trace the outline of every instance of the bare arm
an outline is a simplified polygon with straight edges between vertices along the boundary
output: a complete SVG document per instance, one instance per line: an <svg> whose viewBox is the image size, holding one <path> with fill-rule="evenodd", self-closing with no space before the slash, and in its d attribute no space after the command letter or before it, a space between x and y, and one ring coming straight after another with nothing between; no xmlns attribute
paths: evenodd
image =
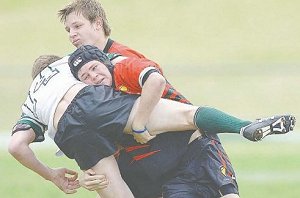
<svg viewBox="0 0 300 198"><path fill-rule="evenodd" d="M132 129L136 131L141 131L145 130L145 127L153 110L159 101L162 95L166 85L166 81L164 77L160 74L157 72L153 72L155 73L151 73L143 85L140 100L140 102L137 108L136 114L133 121L132 125ZM151 139L155 137L156 136L151 136L148 132L148 131L143 132L145 133L133 133L135 137L136 140L141 143L145 143Z"/></svg>
<svg viewBox="0 0 300 198"><path fill-rule="evenodd" d="M37 159L37 158L32 150L28 145L34 140L35 136L34 132L31 128L23 131L19 131L13 134L9 143L8 148L9 153L18 161L23 165L29 169L35 172L45 179L51 181L59 188L64 192L68 194L75 193L79 185L77 180L77 173L74 171L65 168L61 168L55 169L50 168ZM71 177L66 177L67 174L71 175Z"/></svg>

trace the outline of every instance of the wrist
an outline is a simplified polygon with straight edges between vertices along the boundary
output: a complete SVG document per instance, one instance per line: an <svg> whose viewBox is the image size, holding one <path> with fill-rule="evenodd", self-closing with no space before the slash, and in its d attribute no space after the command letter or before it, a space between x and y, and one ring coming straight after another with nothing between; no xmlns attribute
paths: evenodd
<svg viewBox="0 0 300 198"><path fill-rule="evenodd" d="M137 133L138 134L143 133L148 130L147 129L145 126L144 129L138 130L132 128L133 133Z"/></svg>
<svg viewBox="0 0 300 198"><path fill-rule="evenodd" d="M49 181L53 182L56 176L56 174L54 170L48 167L47 168L48 170L46 175L42 176L45 177L43 178Z"/></svg>

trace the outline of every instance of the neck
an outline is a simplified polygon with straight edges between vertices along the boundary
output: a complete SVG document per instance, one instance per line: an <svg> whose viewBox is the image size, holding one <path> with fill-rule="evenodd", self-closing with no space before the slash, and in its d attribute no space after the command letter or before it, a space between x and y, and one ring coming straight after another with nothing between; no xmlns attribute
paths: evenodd
<svg viewBox="0 0 300 198"><path fill-rule="evenodd" d="M105 37L101 38L94 44L98 49L103 50L104 50L105 47L107 43L108 39L108 37Z"/></svg>

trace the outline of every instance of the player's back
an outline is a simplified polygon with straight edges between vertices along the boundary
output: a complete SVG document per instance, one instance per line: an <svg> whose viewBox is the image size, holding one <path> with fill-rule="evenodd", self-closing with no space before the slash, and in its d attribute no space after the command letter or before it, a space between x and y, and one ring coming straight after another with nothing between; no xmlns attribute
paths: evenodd
<svg viewBox="0 0 300 198"><path fill-rule="evenodd" d="M65 57L51 64L43 70L36 77L33 81L29 90L27 98L25 102L22 107L22 112L27 115L37 120L43 124L48 125L48 131L53 127L53 117L57 106L60 101L68 90L74 85L82 82L76 80L70 71L68 64L68 57Z"/></svg>

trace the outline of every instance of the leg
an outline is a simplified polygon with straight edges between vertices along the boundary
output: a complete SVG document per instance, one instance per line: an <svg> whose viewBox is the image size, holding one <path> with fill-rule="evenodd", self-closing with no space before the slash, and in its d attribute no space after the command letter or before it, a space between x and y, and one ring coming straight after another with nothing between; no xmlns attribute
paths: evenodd
<svg viewBox="0 0 300 198"><path fill-rule="evenodd" d="M163 193L165 198L177 198L186 196L190 198L203 197L217 197L226 196L234 198L238 197L238 189L233 169L228 158L219 141L205 136L201 138L193 141L186 152L174 174L176 176L168 181L163 187Z"/></svg>
<svg viewBox="0 0 300 198"><path fill-rule="evenodd" d="M151 114L147 127L148 131L153 135L168 131L174 131L191 130L200 129L208 133L240 133L241 128L246 126L250 124L250 121L246 121L236 118L216 109L208 107L202 107L194 106L173 101L164 99L161 99ZM132 110L128 121L128 125L125 129L130 131L130 127L134 116L136 111L136 107L139 102L139 98L135 104Z"/></svg>
<svg viewBox="0 0 300 198"><path fill-rule="evenodd" d="M107 198L111 198L120 197L129 198L134 197L127 185L122 178L116 161L113 155L108 157L104 158L97 163L92 169L97 173L95 174L104 174L108 180L109 184L107 188L103 189L97 191L100 197Z"/></svg>
<svg viewBox="0 0 300 198"><path fill-rule="evenodd" d="M295 117L290 115L285 115L273 116L268 118L258 119L254 122L242 120L238 118L234 117L219 110L209 107L200 107L197 111L195 115L195 123L199 129L203 130L207 133L234 133L238 134L240 133L246 138L252 141L257 141L263 138L268 135L275 134L281 134L286 133L293 130L295 123Z"/></svg>
<svg viewBox="0 0 300 198"><path fill-rule="evenodd" d="M198 107L170 100L161 99L152 112L148 121L147 126L148 131L153 135L159 134L163 132L172 131L178 131L195 130L197 129L194 124L193 119L194 115L198 108ZM126 125L124 131L130 134L131 130L131 125L139 102L139 98L133 107Z"/></svg>
<svg viewBox="0 0 300 198"><path fill-rule="evenodd" d="M201 129L208 133L235 133L239 134L242 127L244 127L250 124L252 122L243 120L232 116L214 108L208 107L200 107L197 111L194 118L195 119L195 123L199 129Z"/></svg>
<svg viewBox="0 0 300 198"><path fill-rule="evenodd" d="M152 112L147 125L148 131L153 135L169 131L179 131L200 129L206 133L216 134L217 133L228 133L243 134L244 137L252 141L257 141L270 134L280 134L292 131L295 125L295 117L288 115L276 116L252 122L240 119L213 108L207 107L199 107L165 99L161 99ZM136 108L140 100L138 99L132 109L124 131L131 134L131 125L136 112Z"/></svg>

